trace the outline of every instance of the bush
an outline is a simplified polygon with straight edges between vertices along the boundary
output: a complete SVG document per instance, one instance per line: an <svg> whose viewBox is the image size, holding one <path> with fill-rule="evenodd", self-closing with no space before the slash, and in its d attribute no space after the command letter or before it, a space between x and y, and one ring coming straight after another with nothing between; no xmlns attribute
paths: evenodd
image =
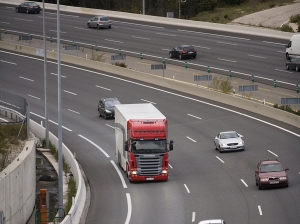
<svg viewBox="0 0 300 224"><path fill-rule="evenodd" d="M92 50L92 55L91 60L99 61L100 62L105 62L105 58L103 58L104 54L105 53L99 54L98 54L93 51Z"/></svg>
<svg viewBox="0 0 300 224"><path fill-rule="evenodd" d="M227 13L225 16L224 14L224 18L227 19L228 17Z"/></svg>
<svg viewBox="0 0 300 224"><path fill-rule="evenodd" d="M279 109L284 110L286 111L294 114L300 116L300 110L297 111L290 107L292 106L288 105L284 105L286 106L282 105L274 104L274 106L272 107Z"/></svg>
<svg viewBox="0 0 300 224"><path fill-rule="evenodd" d="M225 80L221 79L223 78L213 77L213 79L210 85L210 88L217 89L215 90L219 90L223 93L228 93L226 94L232 93L233 88L230 81L229 82L229 78L228 78Z"/></svg>
<svg viewBox="0 0 300 224"><path fill-rule="evenodd" d="M204 0L200 1L197 5L196 4L197 12L206 11L213 11L217 5L217 0Z"/></svg>
<svg viewBox="0 0 300 224"><path fill-rule="evenodd" d="M271 8L275 7L275 4L273 3L272 2L269 6L269 8Z"/></svg>
<svg viewBox="0 0 300 224"><path fill-rule="evenodd" d="M290 18L290 22L292 23L296 23L300 22L300 14L296 14L298 15L292 15Z"/></svg>
<svg viewBox="0 0 300 224"><path fill-rule="evenodd" d="M281 28L281 31L286 32L293 32L294 33L293 29L291 29L293 28L288 25L284 24Z"/></svg>
<svg viewBox="0 0 300 224"><path fill-rule="evenodd" d="M112 63L114 65L121 67L127 68L128 64L127 66L124 62L115 62L114 64Z"/></svg>

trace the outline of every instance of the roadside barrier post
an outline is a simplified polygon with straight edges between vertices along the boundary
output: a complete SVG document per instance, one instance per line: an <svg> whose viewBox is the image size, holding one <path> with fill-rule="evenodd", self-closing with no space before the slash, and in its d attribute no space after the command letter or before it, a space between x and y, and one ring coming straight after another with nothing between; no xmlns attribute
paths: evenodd
<svg viewBox="0 0 300 224"><path fill-rule="evenodd" d="M188 66L188 63L186 61L185 63L185 67L187 70Z"/></svg>
<svg viewBox="0 0 300 224"><path fill-rule="evenodd" d="M254 82L254 75L252 75L252 82Z"/></svg>
<svg viewBox="0 0 300 224"><path fill-rule="evenodd" d="M119 55L121 55L121 49L119 49Z"/></svg>
<svg viewBox="0 0 300 224"><path fill-rule="evenodd" d="M4 34L6 34L6 29L4 29Z"/></svg>
<svg viewBox="0 0 300 224"><path fill-rule="evenodd" d="M299 87L297 83L296 86L296 93L299 93Z"/></svg>
<svg viewBox="0 0 300 224"><path fill-rule="evenodd" d="M278 86L277 85L277 82L275 78L274 80L274 87Z"/></svg>
<svg viewBox="0 0 300 224"><path fill-rule="evenodd" d="M52 35L50 38L50 42L52 43L53 42Z"/></svg>
<svg viewBox="0 0 300 224"><path fill-rule="evenodd" d="M98 51L98 45L95 45L96 51Z"/></svg>
<svg viewBox="0 0 300 224"><path fill-rule="evenodd" d="M207 72L210 73L210 66L207 67Z"/></svg>
<svg viewBox="0 0 300 224"><path fill-rule="evenodd" d="M73 40L72 44L74 47L75 44Z"/></svg>
<svg viewBox="0 0 300 224"><path fill-rule="evenodd" d="M30 33L28 33L28 37L30 37Z"/></svg>
<svg viewBox="0 0 300 224"><path fill-rule="evenodd" d="M162 57L163 69L163 79L164 77L164 71L165 63L165 59L166 58Z"/></svg>
<svg viewBox="0 0 300 224"><path fill-rule="evenodd" d="M140 53L140 58L142 61L143 58L142 53Z"/></svg>
<svg viewBox="0 0 300 224"><path fill-rule="evenodd" d="M229 71L229 75L231 79L232 78L232 74L230 69Z"/></svg>

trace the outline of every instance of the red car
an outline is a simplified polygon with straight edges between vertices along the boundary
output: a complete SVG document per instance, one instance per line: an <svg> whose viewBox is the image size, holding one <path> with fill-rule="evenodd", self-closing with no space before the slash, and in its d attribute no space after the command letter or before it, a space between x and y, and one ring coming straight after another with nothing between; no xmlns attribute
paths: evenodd
<svg viewBox="0 0 300 224"><path fill-rule="evenodd" d="M290 170L288 168L284 169L280 162L276 159L277 160L264 160L259 162L257 166L257 170L255 170L255 174L256 186L258 186L259 190L264 189L262 188L279 187L288 187L288 176L286 172L288 170Z"/></svg>

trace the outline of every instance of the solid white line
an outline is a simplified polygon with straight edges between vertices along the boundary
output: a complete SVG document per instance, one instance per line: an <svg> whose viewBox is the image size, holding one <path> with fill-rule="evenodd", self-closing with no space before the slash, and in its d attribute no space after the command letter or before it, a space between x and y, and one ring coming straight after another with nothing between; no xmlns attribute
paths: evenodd
<svg viewBox="0 0 300 224"><path fill-rule="evenodd" d="M197 142L195 140L187 136L185 137L194 142Z"/></svg>
<svg viewBox="0 0 300 224"><path fill-rule="evenodd" d="M77 114L81 114L80 113L70 109L67 109L70 111Z"/></svg>
<svg viewBox="0 0 300 224"><path fill-rule="evenodd" d="M171 169L173 169L173 167L169 164L171 163L168 164Z"/></svg>
<svg viewBox="0 0 300 224"><path fill-rule="evenodd" d="M287 52L281 51L276 51L279 53L284 53L285 54Z"/></svg>
<svg viewBox="0 0 300 224"><path fill-rule="evenodd" d="M78 136L82 138L90 143L100 150L106 157L110 157L103 149L90 140L83 136L79 134Z"/></svg>
<svg viewBox="0 0 300 224"><path fill-rule="evenodd" d="M85 30L90 31L90 29L77 27L73 27L76 29Z"/></svg>
<svg viewBox="0 0 300 224"><path fill-rule="evenodd" d="M50 17L46 17L45 15L45 19L49 19L56 20L56 18ZM38 16L39 18L43 18L43 16Z"/></svg>
<svg viewBox="0 0 300 224"><path fill-rule="evenodd" d="M150 38L146 38L142 37L132 36L133 38L142 39L150 40Z"/></svg>
<svg viewBox="0 0 300 224"><path fill-rule="evenodd" d="M237 37L231 36L219 35L217 34L207 33L194 31L184 30L177 29L178 31L185 32L197 33L202 34L216 36L224 37L229 38L238 39L245 40L249 41L251 39Z"/></svg>
<svg viewBox="0 0 300 224"><path fill-rule="evenodd" d="M58 74L54 73L49 73L56 76L58 76ZM66 78L66 76L63 76L61 75L62 78Z"/></svg>
<svg viewBox="0 0 300 224"><path fill-rule="evenodd" d="M279 26L281 27L288 22L290 21L288 20L286 21Z"/></svg>
<svg viewBox="0 0 300 224"><path fill-rule="evenodd" d="M199 119L203 119L202 118L189 114L186 115Z"/></svg>
<svg viewBox="0 0 300 224"><path fill-rule="evenodd" d="M184 184L185 187L188 193L190 193L190 192L186 184Z"/></svg>
<svg viewBox="0 0 300 224"><path fill-rule="evenodd" d="M31 112L30 113L32 114L43 119L46 119L44 117L35 113ZM63 128L71 132L72 132L72 130L68 128L67 128L64 126L61 127ZM57 125L59 124L51 120L48 121L56 125Z"/></svg>
<svg viewBox="0 0 300 224"><path fill-rule="evenodd" d="M277 157L279 156L277 155L271 151L269 150L267 150L267 151Z"/></svg>
<svg viewBox="0 0 300 224"><path fill-rule="evenodd" d="M5 22L0 22L0 23L9 24L11 23Z"/></svg>
<svg viewBox="0 0 300 224"><path fill-rule="evenodd" d="M154 104L156 104L156 103L143 99L141 99L142 101Z"/></svg>
<svg viewBox="0 0 300 224"><path fill-rule="evenodd" d="M96 87L100 88L110 91L112 90L110 89L96 85Z"/></svg>
<svg viewBox="0 0 300 224"><path fill-rule="evenodd" d="M160 27L147 25L142 24L130 23L128 22L116 21L115 20L112 22L116 23L114 22L121 23L132 25L142 26L149 27L153 28L164 29L164 27Z"/></svg>
<svg viewBox="0 0 300 224"><path fill-rule="evenodd" d="M245 186L248 187L248 186L243 179L240 179Z"/></svg>
<svg viewBox="0 0 300 224"><path fill-rule="evenodd" d="M2 120L6 122L7 122L9 121L2 118L0 118Z"/></svg>
<svg viewBox="0 0 300 224"><path fill-rule="evenodd" d="M258 207L259 213L261 216L262 214L262 212L260 204Z"/></svg>
<svg viewBox="0 0 300 224"><path fill-rule="evenodd" d="M217 42L217 43L231 45L238 45L236 44L224 42Z"/></svg>
<svg viewBox="0 0 300 224"><path fill-rule="evenodd" d="M26 94L29 96L36 99L40 100L40 98L38 97L32 96L34 95Z"/></svg>
<svg viewBox="0 0 300 224"><path fill-rule="evenodd" d="M78 67L65 64L60 64L63 66L91 73L100 75L118 80L144 87L155 90L172 95L179 97L197 102L217 108L243 116L259 122L263 123L281 130L291 134L295 136L300 137L300 134L298 134L289 130L263 120L240 112L210 103L186 96L176 93L161 89L147 85L143 84L133 81L127 80L123 78L116 77L102 73ZM1 52L22 57L29 58L34 60L43 61L43 59L36 58L28 56L10 52L0 50L0 52ZM47 62L50 63L57 64L57 62L53 62L49 61ZM281 82L288 84L292 85L292 84L284 82ZM242 74L246 75L248 74L240 73L238 74ZM263 77L259 77L265 79L267 79ZM236 71L231 71L234 72Z"/></svg>
<svg viewBox="0 0 300 224"><path fill-rule="evenodd" d="M19 77L19 78L29 81L35 81L31 79L30 79L20 76Z"/></svg>
<svg viewBox="0 0 300 224"><path fill-rule="evenodd" d="M24 21L32 21L34 20L29 20L17 18L15 18L13 19Z"/></svg>
<svg viewBox="0 0 300 224"><path fill-rule="evenodd" d="M194 45L193 46L201 48L210 49L209 47L206 47Z"/></svg>
<svg viewBox="0 0 300 224"><path fill-rule="evenodd" d="M50 30L48 31L55 32L57 33L57 30ZM60 31L60 33L65 33L67 32Z"/></svg>
<svg viewBox="0 0 300 224"><path fill-rule="evenodd" d="M154 33L159 35L170 36L175 37L177 36L172 34L158 33Z"/></svg>
<svg viewBox="0 0 300 224"><path fill-rule="evenodd" d="M122 183L123 187L123 188L127 188L127 186L123 176L121 172L120 171L120 170L113 160L110 160L110 161L114 167L118 174Z"/></svg>
<svg viewBox="0 0 300 224"><path fill-rule="evenodd" d="M218 58L218 60L221 60L235 63L238 61L227 60L227 59Z"/></svg>
<svg viewBox="0 0 300 224"><path fill-rule="evenodd" d="M278 69L274 69L277 71L289 73L294 73L292 72Z"/></svg>
<svg viewBox="0 0 300 224"><path fill-rule="evenodd" d="M110 125L106 124L105 125L111 128L115 129L116 128Z"/></svg>
<svg viewBox="0 0 300 224"><path fill-rule="evenodd" d="M65 92L73 95L77 95L77 94L69 91L63 90Z"/></svg>
<svg viewBox="0 0 300 224"><path fill-rule="evenodd" d="M217 156L215 157L223 163L226 163L224 161Z"/></svg>
<svg viewBox="0 0 300 224"><path fill-rule="evenodd" d="M6 61L2 60L0 60L2 62L10 64L17 65L16 63Z"/></svg>
<svg viewBox="0 0 300 224"><path fill-rule="evenodd" d="M262 56L253 55L248 54L248 56L262 58L267 58Z"/></svg>
<svg viewBox="0 0 300 224"><path fill-rule="evenodd" d="M69 15L65 14L60 14L61 16L72 17L76 17L76 18L80 16ZM55 14L56 14L56 13L55 12Z"/></svg>
<svg viewBox="0 0 300 224"><path fill-rule="evenodd" d="M195 222L195 217L196 213L194 211L192 214L192 222Z"/></svg>
<svg viewBox="0 0 300 224"><path fill-rule="evenodd" d="M282 45L287 45L285 44L278 43L272 42L264 41L262 42L271 44Z"/></svg>
<svg viewBox="0 0 300 224"><path fill-rule="evenodd" d="M112 40L108 39L104 39L107 41L121 43L125 43L121 41Z"/></svg>
<svg viewBox="0 0 300 224"><path fill-rule="evenodd" d="M125 224L129 224L130 222L132 211L132 207L131 198L129 193L126 193L127 202L128 206L128 210L126 219Z"/></svg>

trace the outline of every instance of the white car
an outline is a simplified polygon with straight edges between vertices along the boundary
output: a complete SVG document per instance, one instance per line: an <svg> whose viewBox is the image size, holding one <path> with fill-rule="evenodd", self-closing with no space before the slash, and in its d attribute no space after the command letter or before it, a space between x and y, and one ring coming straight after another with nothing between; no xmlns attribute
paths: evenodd
<svg viewBox="0 0 300 224"><path fill-rule="evenodd" d="M226 224L224 220L220 219L214 219L212 220L208 220L200 221L199 224Z"/></svg>
<svg viewBox="0 0 300 224"><path fill-rule="evenodd" d="M242 139L243 136L234 131L228 131L224 132L221 132L216 136L214 142L216 151L217 150L219 150L219 152L225 151L240 150L244 150L245 148L244 142Z"/></svg>

